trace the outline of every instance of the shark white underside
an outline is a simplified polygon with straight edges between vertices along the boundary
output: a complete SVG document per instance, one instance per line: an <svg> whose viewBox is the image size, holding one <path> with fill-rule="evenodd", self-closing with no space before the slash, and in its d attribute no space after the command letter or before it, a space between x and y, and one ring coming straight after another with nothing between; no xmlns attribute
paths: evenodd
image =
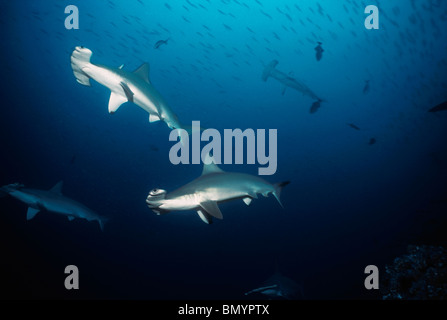
<svg viewBox="0 0 447 320"><path fill-rule="evenodd" d="M162 189L153 189L149 194L146 200L148 207L158 214L164 214L172 211L191 210L195 210L201 219L209 225L212 221L212 217L222 219L223 217L217 203L237 199L241 199L248 205L251 203L252 199L256 199L259 193L266 197L272 193L280 203L280 193L282 188L290 182L286 182L275 184L271 184L263 179L256 176L240 173L223 172L211 159L207 159L204 165L202 175L196 179L180 188L170 193Z"/></svg>
<svg viewBox="0 0 447 320"><path fill-rule="evenodd" d="M41 211L45 211L67 216L70 221L76 218L85 219L88 221L98 221L98 222L102 231L104 228L104 224L108 219L97 214L82 204L76 201L62 195L62 181L49 190L27 189L22 187L24 186L17 183L8 185L1 188L2 192L10 195L28 205L27 220L34 218L36 214Z"/></svg>
<svg viewBox="0 0 447 320"><path fill-rule="evenodd" d="M121 105L127 102L131 102L137 105L149 113L149 121L153 122L161 120L165 122L170 129L179 129L184 128L179 121L177 117L161 95L152 85L149 79L149 64L145 63L133 72L129 72L123 69L123 65L118 68L113 68L102 65L97 65L90 62L92 51L86 47L77 46L71 56L71 65L75 76L78 83L86 86L90 86L90 78L111 90L111 94L108 107L109 113L115 113Z"/></svg>

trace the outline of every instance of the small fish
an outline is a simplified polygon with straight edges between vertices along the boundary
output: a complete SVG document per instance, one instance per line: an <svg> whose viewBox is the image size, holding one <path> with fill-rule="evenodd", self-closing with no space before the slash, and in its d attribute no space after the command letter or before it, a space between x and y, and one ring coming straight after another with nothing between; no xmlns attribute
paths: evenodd
<svg viewBox="0 0 447 320"><path fill-rule="evenodd" d="M365 83L365 85L363 90L363 94L367 94L368 93L370 89L370 85L369 84L370 80L366 80Z"/></svg>
<svg viewBox="0 0 447 320"><path fill-rule="evenodd" d="M434 107L427 111L430 112L436 112L440 111L447 110L447 101L444 102Z"/></svg>
<svg viewBox="0 0 447 320"><path fill-rule="evenodd" d="M171 38L169 38L165 40L160 40L155 43L154 48L157 49L162 45L165 44L167 44L169 39Z"/></svg>
<svg viewBox="0 0 447 320"><path fill-rule="evenodd" d="M370 145L374 145L376 143L376 139L375 138L371 138L368 144Z"/></svg>
<svg viewBox="0 0 447 320"><path fill-rule="evenodd" d="M356 130L360 130L360 128L354 124L352 123L348 123L347 125Z"/></svg>
<svg viewBox="0 0 447 320"><path fill-rule="evenodd" d="M322 58L322 55L324 51L325 50L321 47L322 43L320 42L319 41L317 47L315 47L316 55L317 62L318 60L319 62Z"/></svg>

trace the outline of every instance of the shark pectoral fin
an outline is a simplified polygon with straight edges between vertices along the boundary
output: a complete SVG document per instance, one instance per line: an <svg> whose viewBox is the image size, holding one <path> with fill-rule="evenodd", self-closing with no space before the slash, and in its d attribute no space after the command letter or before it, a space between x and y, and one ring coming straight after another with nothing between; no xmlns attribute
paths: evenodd
<svg viewBox="0 0 447 320"><path fill-rule="evenodd" d="M108 222L108 220L110 219L103 217L99 219L98 220L98 221L100 228L103 233L104 230L104 224Z"/></svg>
<svg viewBox="0 0 447 320"><path fill-rule="evenodd" d="M207 224L211 224L213 221L212 222L212 217L207 213L201 210L198 210L197 213L201 219L201 220Z"/></svg>
<svg viewBox="0 0 447 320"><path fill-rule="evenodd" d="M205 211L210 214L210 215L219 219L223 219L222 213L221 212L217 204L217 202L213 201L207 201L200 203L200 205L204 210Z"/></svg>
<svg viewBox="0 0 447 320"><path fill-rule="evenodd" d="M40 210L41 209L37 209L30 207L29 206L27 213L27 220L31 220Z"/></svg>
<svg viewBox="0 0 447 320"><path fill-rule="evenodd" d="M110 98L108 107L109 113L114 113L123 103L127 102L127 98L112 91Z"/></svg>
<svg viewBox="0 0 447 320"><path fill-rule="evenodd" d="M159 116L154 114L149 114L149 122L152 122L150 123L154 122L159 121L161 120Z"/></svg>
<svg viewBox="0 0 447 320"><path fill-rule="evenodd" d="M67 216L69 221L73 221L75 218L72 216Z"/></svg>
<svg viewBox="0 0 447 320"><path fill-rule="evenodd" d="M250 197L246 197L242 199L246 205L250 205L251 201L252 203L252 198Z"/></svg>
<svg viewBox="0 0 447 320"><path fill-rule="evenodd" d="M128 101L133 102L134 100L134 94L130 88L129 88L127 84L121 81L120 84L124 91L125 95L126 96Z"/></svg>

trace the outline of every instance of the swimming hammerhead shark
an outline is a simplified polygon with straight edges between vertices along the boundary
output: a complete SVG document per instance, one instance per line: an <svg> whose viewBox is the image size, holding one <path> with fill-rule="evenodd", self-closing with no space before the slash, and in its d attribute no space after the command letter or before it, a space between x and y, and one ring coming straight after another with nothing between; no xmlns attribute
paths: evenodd
<svg viewBox="0 0 447 320"><path fill-rule="evenodd" d="M302 287L293 280L283 275L279 270L278 263L276 266L275 273L270 277L262 283L260 287L252 290L245 293L245 295L257 294L261 294L266 296L270 299L299 299L304 297Z"/></svg>
<svg viewBox="0 0 447 320"><path fill-rule="evenodd" d="M279 62L276 60L272 60L264 69L262 76L262 80L265 81L270 77L274 78L286 86L294 89L312 98L313 99L321 102L324 99L319 98L314 92L303 83L280 71L275 68Z"/></svg>
<svg viewBox="0 0 447 320"><path fill-rule="evenodd" d="M149 64L145 63L133 72L129 72L123 69L123 65L118 68L109 67L102 65L97 65L90 62L92 51L89 49L78 45L71 54L71 65L75 76L78 83L87 86L91 86L90 79L93 79L111 90L111 94L108 107L109 113L115 113L120 106L128 101L134 103L149 113L149 121L153 122L161 120L165 122L170 129L183 129L191 131L189 127L182 126L178 118L158 91L152 85L149 79Z"/></svg>
<svg viewBox="0 0 447 320"><path fill-rule="evenodd" d="M89 221L97 220L102 231L104 228L104 224L108 219L97 214L82 204L76 201L62 195L62 180L49 190L31 189L24 188L23 184L16 183L4 186L0 190L1 196L10 195L28 205L27 220L34 218L36 214L41 211L45 211L67 216L70 222L71 221L76 218L85 219Z"/></svg>
<svg viewBox="0 0 447 320"><path fill-rule="evenodd" d="M149 208L159 215L178 210L195 210L204 223L208 224L212 223L212 217L220 219L224 219L218 205L219 202L227 201L237 199L242 199L248 206L253 199L258 199L257 194L261 194L266 197L270 194L273 194L280 204L280 194L283 187L290 183L289 181L275 184L271 184L260 177L241 173L225 172L216 165L212 157L207 156L204 162L203 170L201 176L189 183L170 193L162 189L154 189L150 191L147 197L146 202Z"/></svg>

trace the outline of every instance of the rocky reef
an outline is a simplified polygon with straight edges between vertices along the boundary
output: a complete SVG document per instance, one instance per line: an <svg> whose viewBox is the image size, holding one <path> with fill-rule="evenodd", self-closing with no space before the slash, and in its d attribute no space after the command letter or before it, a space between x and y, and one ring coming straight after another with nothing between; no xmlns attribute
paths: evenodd
<svg viewBox="0 0 447 320"><path fill-rule="evenodd" d="M422 245L420 246L410 245L406 248L408 253L394 259L394 262L390 265L386 266L386 272L380 285L383 299L388 300L443 300L447 299L447 250L442 247Z"/></svg>

